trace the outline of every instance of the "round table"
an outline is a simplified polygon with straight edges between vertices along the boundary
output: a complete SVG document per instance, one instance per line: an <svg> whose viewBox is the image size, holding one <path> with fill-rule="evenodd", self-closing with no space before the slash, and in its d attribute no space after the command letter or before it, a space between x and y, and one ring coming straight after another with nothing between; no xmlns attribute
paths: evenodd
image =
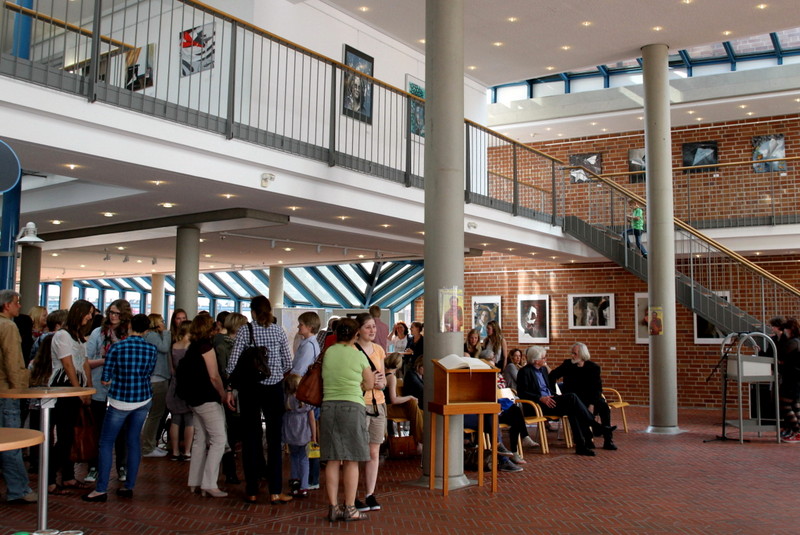
<svg viewBox="0 0 800 535"><path fill-rule="evenodd" d="M96 393L96 389L89 387L31 387L0 391L0 398L17 399L41 399L41 424L42 446L40 450L38 496L38 530L45 530L47 522L48 484L49 462L50 424L49 411L55 404L58 398L86 396Z"/></svg>
<svg viewBox="0 0 800 535"><path fill-rule="evenodd" d="M36 445L42 443L44 438L42 431L28 429L0 427L0 451L5 451L14 450Z"/></svg>

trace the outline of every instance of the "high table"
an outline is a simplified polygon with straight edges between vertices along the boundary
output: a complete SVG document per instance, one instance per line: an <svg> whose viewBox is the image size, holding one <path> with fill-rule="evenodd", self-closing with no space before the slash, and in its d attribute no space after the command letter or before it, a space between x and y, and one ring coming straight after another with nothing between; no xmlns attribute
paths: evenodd
<svg viewBox="0 0 800 535"><path fill-rule="evenodd" d="M43 433L40 431L28 429L0 427L0 451L9 451L37 445L43 443Z"/></svg>
<svg viewBox="0 0 800 535"><path fill-rule="evenodd" d="M47 522L48 482L49 462L50 424L49 412L59 398L66 397L74 397L90 395L96 392L95 388L81 387L33 387L31 388L11 389L0 392L0 398L19 399L41 399L41 433L43 440L40 450L39 477L38 491L39 495L38 504L38 530L45 530Z"/></svg>

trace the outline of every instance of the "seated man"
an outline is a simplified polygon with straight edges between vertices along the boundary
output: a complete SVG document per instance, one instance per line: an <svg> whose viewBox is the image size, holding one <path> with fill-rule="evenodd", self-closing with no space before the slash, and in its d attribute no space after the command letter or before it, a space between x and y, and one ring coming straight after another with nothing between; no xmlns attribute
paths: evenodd
<svg viewBox="0 0 800 535"><path fill-rule="evenodd" d="M571 349L572 359L564 359L563 363L549 373L549 378L554 390L554 385L559 379L563 378L562 392L576 394L586 407L593 406L593 414L600 417L604 439L603 449L616 451L617 447L613 441L612 431L617 428L611 426L610 408L602 395L601 367L590 360L590 355L586 345L580 342L573 344Z"/></svg>
<svg viewBox="0 0 800 535"><path fill-rule="evenodd" d="M546 354L546 349L539 346L531 346L526 353L527 365L520 369L517 378L518 394L520 398L529 400L538 403L541 407L543 414L560 416L567 415L575 444L576 454L586 456L595 456L592 446L591 437L592 429L601 430L600 424L596 423L586 407L574 393L559 395L553 395L547 370L545 366Z"/></svg>

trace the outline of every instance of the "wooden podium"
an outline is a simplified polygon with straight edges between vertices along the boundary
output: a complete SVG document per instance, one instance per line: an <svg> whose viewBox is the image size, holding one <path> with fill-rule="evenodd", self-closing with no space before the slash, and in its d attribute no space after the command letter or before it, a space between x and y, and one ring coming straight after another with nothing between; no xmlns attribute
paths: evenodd
<svg viewBox="0 0 800 535"><path fill-rule="evenodd" d="M441 415L443 424L442 490L444 496L448 496L448 445L449 417L454 415L477 414L479 423L478 436L479 451L478 466L478 484L483 487L484 431L484 414L491 414L493 428L491 445L492 457L491 465L492 479L491 492L497 492L497 431L500 406L497 402L497 369L448 369L441 365L437 360L433 360L434 368L434 400L428 403L428 409L432 414L430 419L430 473L429 486L431 490L435 488L436 428L436 414Z"/></svg>

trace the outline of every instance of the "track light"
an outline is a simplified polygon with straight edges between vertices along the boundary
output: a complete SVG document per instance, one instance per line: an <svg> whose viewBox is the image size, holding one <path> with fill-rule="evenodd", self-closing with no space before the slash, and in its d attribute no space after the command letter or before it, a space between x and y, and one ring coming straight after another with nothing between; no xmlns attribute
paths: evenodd
<svg viewBox="0 0 800 535"><path fill-rule="evenodd" d="M106 253L103 259L103 261L110 261L111 259L111 257L107 250L107 249L104 248L104 252Z"/></svg>
<svg viewBox="0 0 800 535"><path fill-rule="evenodd" d="M130 261L130 259L128 255L125 255L123 259L123 263L126 263Z"/></svg>
<svg viewBox="0 0 800 535"><path fill-rule="evenodd" d="M153 257L151 263L152 265L156 265L157 263L157 258L155 257Z"/></svg>

